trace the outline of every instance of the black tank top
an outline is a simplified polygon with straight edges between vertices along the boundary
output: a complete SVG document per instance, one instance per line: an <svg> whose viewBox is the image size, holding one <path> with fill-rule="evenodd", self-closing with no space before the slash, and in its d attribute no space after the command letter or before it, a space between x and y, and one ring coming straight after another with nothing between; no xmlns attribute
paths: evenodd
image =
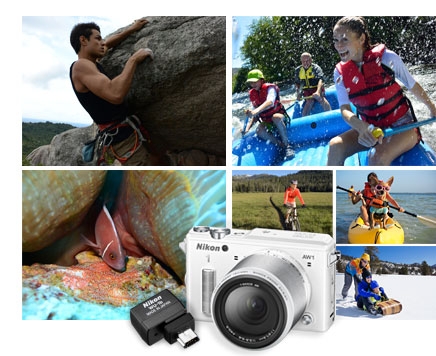
<svg viewBox="0 0 436 356"><path fill-rule="evenodd" d="M77 92L74 86L72 78L72 69L75 62L70 66L70 78L72 85L74 91L79 101L84 108L89 114L93 120L97 124L102 124L117 123L123 121L127 117L128 113L127 106L125 102L121 104L113 104L99 97L90 91L83 93ZM96 63L98 70L105 75L106 75L102 66L98 63Z"/></svg>

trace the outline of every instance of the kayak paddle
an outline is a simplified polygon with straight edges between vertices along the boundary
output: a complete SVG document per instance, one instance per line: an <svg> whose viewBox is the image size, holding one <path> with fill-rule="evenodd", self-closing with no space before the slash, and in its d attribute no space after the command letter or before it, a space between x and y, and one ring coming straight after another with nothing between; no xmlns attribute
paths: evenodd
<svg viewBox="0 0 436 356"><path fill-rule="evenodd" d="M406 214L412 216L416 218L426 225L433 228L436 228L436 221L433 220L429 218L418 215L417 214L406 211L404 211L402 212ZM336 188L353 194L354 192L345 188L338 186ZM390 204L388 204L389 206L390 207L398 211L401 209ZM371 199L373 198L362 195L363 198L367 199Z"/></svg>

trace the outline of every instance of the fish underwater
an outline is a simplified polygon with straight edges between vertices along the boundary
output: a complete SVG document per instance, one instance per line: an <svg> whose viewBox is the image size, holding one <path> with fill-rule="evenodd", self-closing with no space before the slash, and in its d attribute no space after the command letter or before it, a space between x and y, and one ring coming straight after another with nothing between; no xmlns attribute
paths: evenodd
<svg viewBox="0 0 436 356"><path fill-rule="evenodd" d="M142 170L120 171L70 171L24 170L22 174L22 239L23 265L38 262L70 265L74 263L74 256L81 251L87 250L92 245L97 254L101 255L104 261L110 265L111 255L114 251L120 254L117 264L111 267L122 272L124 263L118 264L123 258L122 252L135 257L151 255L168 268L176 276L183 281L185 272L185 256L178 246L191 227L197 225L222 226L226 225L226 191L224 170ZM87 237L95 236L95 243ZM119 238L120 245L115 238L116 234Z"/></svg>
<svg viewBox="0 0 436 356"><path fill-rule="evenodd" d="M105 204L104 204L95 224L95 243L91 241L85 236L82 233L82 237L87 245L93 248L110 267L117 271L122 272L126 270L127 257L113 220Z"/></svg>

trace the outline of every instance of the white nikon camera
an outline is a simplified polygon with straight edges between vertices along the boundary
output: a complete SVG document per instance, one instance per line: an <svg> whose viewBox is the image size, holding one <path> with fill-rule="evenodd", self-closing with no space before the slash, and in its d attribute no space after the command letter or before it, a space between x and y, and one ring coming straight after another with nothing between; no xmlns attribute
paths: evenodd
<svg viewBox="0 0 436 356"><path fill-rule="evenodd" d="M269 347L281 341L294 326L296 330L318 331L326 331L335 320L335 264L341 254L336 250L333 238L325 234L276 230L256 228L252 231L198 226L191 229L180 246L186 254L186 286L187 308L196 320L213 321L224 336L232 342L240 346L253 349Z"/></svg>

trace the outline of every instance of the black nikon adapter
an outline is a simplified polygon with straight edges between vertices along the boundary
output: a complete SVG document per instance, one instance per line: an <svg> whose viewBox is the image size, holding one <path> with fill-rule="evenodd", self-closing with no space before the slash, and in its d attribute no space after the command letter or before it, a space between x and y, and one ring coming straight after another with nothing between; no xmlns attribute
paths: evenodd
<svg viewBox="0 0 436 356"><path fill-rule="evenodd" d="M195 321L191 314L188 313L183 305L170 291L166 289L134 307L130 311L130 315L131 323L143 339L149 346L164 338L171 344L178 341L185 349L200 340L195 333Z"/></svg>

